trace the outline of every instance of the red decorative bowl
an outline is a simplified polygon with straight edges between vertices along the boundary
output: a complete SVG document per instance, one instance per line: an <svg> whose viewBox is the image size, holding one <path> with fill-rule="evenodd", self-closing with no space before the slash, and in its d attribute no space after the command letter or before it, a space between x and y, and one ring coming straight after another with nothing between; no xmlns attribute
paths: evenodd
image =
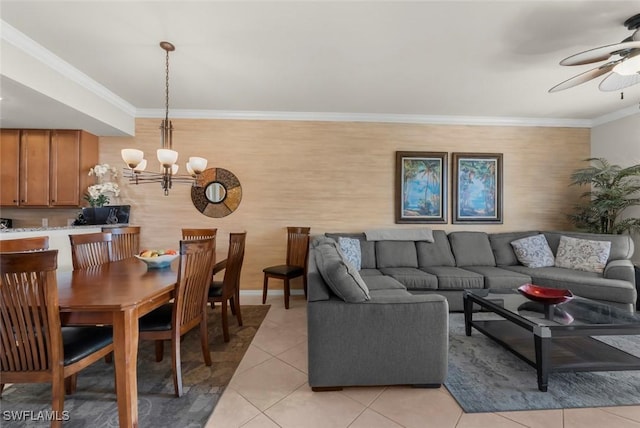
<svg viewBox="0 0 640 428"><path fill-rule="evenodd" d="M557 304L565 302L573 298L574 297L571 291L566 289L559 289L543 287L530 284L524 284L518 288L518 291L526 297L532 300L547 304Z"/></svg>

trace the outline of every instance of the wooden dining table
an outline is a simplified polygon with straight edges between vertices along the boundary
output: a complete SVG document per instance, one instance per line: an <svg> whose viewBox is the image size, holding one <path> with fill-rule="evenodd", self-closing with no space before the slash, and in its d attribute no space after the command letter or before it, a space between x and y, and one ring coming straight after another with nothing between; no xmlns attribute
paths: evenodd
<svg viewBox="0 0 640 428"><path fill-rule="evenodd" d="M138 339L138 319L173 298L179 265L179 257L170 268L160 269L148 269L144 262L131 258L72 272L61 272L57 274L59 302L62 325L92 325L101 324L113 326L114 358L116 389L120 427L138 427L137 363Z"/></svg>

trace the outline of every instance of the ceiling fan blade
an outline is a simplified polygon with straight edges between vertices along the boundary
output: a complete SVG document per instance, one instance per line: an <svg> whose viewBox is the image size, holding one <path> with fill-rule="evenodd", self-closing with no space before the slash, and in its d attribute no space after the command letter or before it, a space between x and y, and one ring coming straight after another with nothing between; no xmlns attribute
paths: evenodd
<svg viewBox="0 0 640 428"><path fill-rule="evenodd" d="M632 75L621 75L615 72L613 72L603 80L599 85L599 89L603 91L617 91L636 84L640 83L640 75L639 73Z"/></svg>
<svg viewBox="0 0 640 428"><path fill-rule="evenodd" d="M611 71L618 61L614 61L593 69L587 71L572 77L549 89L549 92L556 92L570 88L586 82L596 78L605 74Z"/></svg>
<svg viewBox="0 0 640 428"><path fill-rule="evenodd" d="M583 65L606 60L617 52L640 48L640 41L629 41L600 47L592 49L567 57L560 62L560 65L565 65L569 66L576 65Z"/></svg>

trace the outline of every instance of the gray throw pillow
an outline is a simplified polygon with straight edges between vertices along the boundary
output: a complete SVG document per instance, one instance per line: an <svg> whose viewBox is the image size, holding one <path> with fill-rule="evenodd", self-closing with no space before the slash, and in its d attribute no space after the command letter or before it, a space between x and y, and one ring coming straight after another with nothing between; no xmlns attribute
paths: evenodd
<svg viewBox="0 0 640 428"><path fill-rule="evenodd" d="M329 238L325 238L314 241L315 259L318 271L331 290L340 298L346 302L353 303L359 303L370 299L368 288L359 274L351 264L345 261L344 257L335 241Z"/></svg>
<svg viewBox="0 0 640 428"><path fill-rule="evenodd" d="M552 251L544 235L540 234L511 241L511 244L518 260L524 266L532 268L551 267L555 265L555 259Z"/></svg>

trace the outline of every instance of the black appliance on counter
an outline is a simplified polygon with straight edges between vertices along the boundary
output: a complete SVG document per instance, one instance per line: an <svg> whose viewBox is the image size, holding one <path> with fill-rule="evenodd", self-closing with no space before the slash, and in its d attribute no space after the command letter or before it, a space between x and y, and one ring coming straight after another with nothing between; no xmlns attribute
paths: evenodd
<svg viewBox="0 0 640 428"><path fill-rule="evenodd" d="M4 218L0 218L0 229L8 229L12 228L12 219Z"/></svg>
<svg viewBox="0 0 640 428"><path fill-rule="evenodd" d="M81 213L83 224L88 225L119 224L124 224L129 223L130 205L109 205L111 206L95 207L91 208L91 207L82 208L82 213Z"/></svg>

